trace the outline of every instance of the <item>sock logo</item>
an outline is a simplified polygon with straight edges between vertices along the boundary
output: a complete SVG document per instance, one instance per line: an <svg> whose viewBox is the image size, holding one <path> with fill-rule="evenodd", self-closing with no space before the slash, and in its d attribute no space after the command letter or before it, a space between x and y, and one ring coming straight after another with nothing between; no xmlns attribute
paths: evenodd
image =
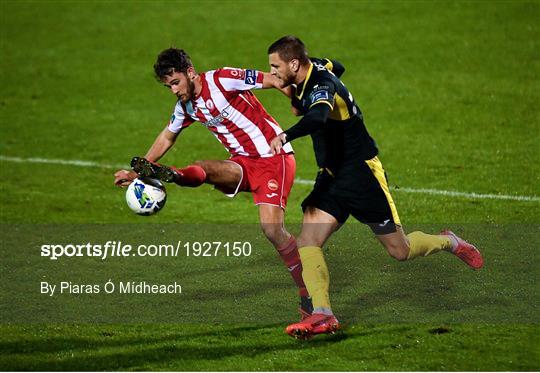
<svg viewBox="0 0 540 373"><path fill-rule="evenodd" d="M294 265L290 267L288 267L288 271L290 272L294 271L294 269L298 267L300 264L295 264L297 265Z"/></svg>

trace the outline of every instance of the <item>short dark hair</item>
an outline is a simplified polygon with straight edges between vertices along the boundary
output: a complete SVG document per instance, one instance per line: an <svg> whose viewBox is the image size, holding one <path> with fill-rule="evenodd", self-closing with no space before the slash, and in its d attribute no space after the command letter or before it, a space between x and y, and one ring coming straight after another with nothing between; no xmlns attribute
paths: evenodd
<svg viewBox="0 0 540 373"><path fill-rule="evenodd" d="M193 66L193 65L189 56L183 49L170 48L165 50L164 50L158 55L156 63L154 65L154 71L157 79L159 80L163 79L166 75L170 75L174 72L181 72L186 73L188 68Z"/></svg>
<svg viewBox="0 0 540 373"><path fill-rule="evenodd" d="M309 63L309 59L307 50L304 44L300 39L296 37L291 35L287 35L274 42L268 49L268 54L276 53L277 52L279 56L283 61L288 62L294 59L298 59L303 66Z"/></svg>

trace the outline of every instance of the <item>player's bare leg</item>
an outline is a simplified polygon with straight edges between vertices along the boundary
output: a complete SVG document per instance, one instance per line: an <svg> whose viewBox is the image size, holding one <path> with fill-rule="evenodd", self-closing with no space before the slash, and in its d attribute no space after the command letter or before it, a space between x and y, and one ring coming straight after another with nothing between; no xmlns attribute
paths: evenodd
<svg viewBox="0 0 540 373"><path fill-rule="evenodd" d="M236 163L231 161L217 160L203 160L201 161L196 161L195 165L200 167L205 171L206 175L205 183L216 186L214 187L226 194L231 194L235 193L242 179L242 168Z"/></svg>
<svg viewBox="0 0 540 373"><path fill-rule="evenodd" d="M340 226L336 219L331 215L324 211L313 207L308 207L304 213L302 231L297 240L300 247L309 246L313 246L322 247L326 241Z"/></svg>
<svg viewBox="0 0 540 373"><path fill-rule="evenodd" d="M289 272L293 280L299 289L300 303L300 313L302 318L309 317L313 310L312 302L302 277L302 272L303 268L301 263L296 240L286 229L284 224L285 212L281 207L272 205L259 204L259 213L261 228L269 241L273 244Z"/></svg>
<svg viewBox="0 0 540 373"><path fill-rule="evenodd" d="M272 205L260 204L259 206L259 212L260 224L264 234L268 239L276 248L281 246L291 239L291 234L285 229L284 222L284 211L281 207Z"/></svg>
<svg viewBox="0 0 540 373"><path fill-rule="evenodd" d="M396 232L382 235L375 235L381 243L386 249L389 255L399 261L404 261L408 259L409 251L410 253L409 241L403 230L400 226L396 226Z"/></svg>
<svg viewBox="0 0 540 373"><path fill-rule="evenodd" d="M304 219L301 233L298 239L298 243L299 251L303 267L303 278L307 288L312 298L314 310L312 315L298 323L291 324L286 328L286 332L293 337L303 339L309 338L315 334L334 333L339 327L339 323L332 312L329 299L329 275L322 251L322 247L326 241L340 226L336 219L331 215L317 208L308 207L304 214Z"/></svg>
<svg viewBox="0 0 540 373"><path fill-rule="evenodd" d="M475 269L480 269L483 265L483 260L479 251L472 245L463 240L450 231L444 231L439 235L431 235L418 231L405 235L401 226L396 226L396 232L382 235L377 235L377 237L392 257L400 261L410 260L420 256L427 256L440 251L447 251L455 255L471 267Z"/></svg>
<svg viewBox="0 0 540 373"><path fill-rule="evenodd" d="M153 177L166 182L175 182L181 186L196 187L205 183L213 185L219 190L230 195L235 192L242 178L242 171L240 166L234 162L218 160L208 160L198 161L184 168L177 168L173 166L166 166L155 162L151 162L142 157L134 157L131 163L133 170L141 176L148 177Z"/></svg>

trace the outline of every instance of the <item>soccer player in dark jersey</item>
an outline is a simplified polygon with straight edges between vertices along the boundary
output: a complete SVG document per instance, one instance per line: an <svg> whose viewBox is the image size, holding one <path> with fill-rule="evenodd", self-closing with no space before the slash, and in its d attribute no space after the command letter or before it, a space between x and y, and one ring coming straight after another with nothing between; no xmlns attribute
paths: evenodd
<svg viewBox="0 0 540 373"><path fill-rule="evenodd" d="M313 190L302 203L304 214L302 230L297 240L303 271L303 278L313 302L314 311L312 316L287 327L286 333L298 338L308 338L316 334L331 333L339 328L339 323L332 311L329 298L329 274L321 249L325 242L347 219L350 215L369 226L390 255L401 262L441 251L451 252L474 269L482 268L483 262L482 256L476 248L449 231L444 231L437 235L431 235L418 231L405 235L387 183L385 172L379 159L377 146L365 127L362 114L352 95L341 81L321 63L309 59L305 46L299 39L293 36L285 36L271 45L268 50L271 73L278 78L282 87L293 86L292 105L303 117L299 122L272 140L271 145L273 152L278 153L285 144L299 137L311 135L317 163L320 169Z"/></svg>

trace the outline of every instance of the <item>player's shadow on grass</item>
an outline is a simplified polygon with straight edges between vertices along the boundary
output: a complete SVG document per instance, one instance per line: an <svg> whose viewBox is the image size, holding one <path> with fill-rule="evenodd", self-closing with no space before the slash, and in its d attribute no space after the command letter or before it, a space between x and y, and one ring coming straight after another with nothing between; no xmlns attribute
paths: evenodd
<svg viewBox="0 0 540 373"><path fill-rule="evenodd" d="M18 370L34 369L55 371L78 370L110 370L139 369L157 364L166 367L170 362L179 365L185 364L189 367L196 367L199 361L216 361L237 356L251 358L264 354L287 350L323 348L329 343L336 343L348 338L346 332L330 336L322 336L315 340L307 341L295 341L280 332L282 325L264 325L266 326L218 327L216 331L209 331L190 333L175 333L162 336L134 336L116 339L114 332L107 332L112 326L104 326L100 337L92 338L65 337L41 338L0 343L0 349L4 357L3 368ZM12 360L8 359L11 354L23 355L27 358ZM239 341L249 341L249 343L239 343ZM182 329L181 324L174 327Z"/></svg>
<svg viewBox="0 0 540 373"><path fill-rule="evenodd" d="M343 287L356 287L356 297L347 298L345 293L340 304L339 312L343 315L343 319L352 322L369 323L434 322L451 322L484 321L478 307L484 307L488 304L493 303L493 299L487 299L475 292L474 287L468 292L463 290L463 282L468 280L472 272L465 268L459 268L460 263L450 263L456 259L445 253L440 253L444 258L431 257L408 263L389 262L383 265L377 265L379 274L372 272L369 276L378 277L380 281L364 280L361 275L350 281L340 279ZM467 313L468 309L476 311L471 315Z"/></svg>

